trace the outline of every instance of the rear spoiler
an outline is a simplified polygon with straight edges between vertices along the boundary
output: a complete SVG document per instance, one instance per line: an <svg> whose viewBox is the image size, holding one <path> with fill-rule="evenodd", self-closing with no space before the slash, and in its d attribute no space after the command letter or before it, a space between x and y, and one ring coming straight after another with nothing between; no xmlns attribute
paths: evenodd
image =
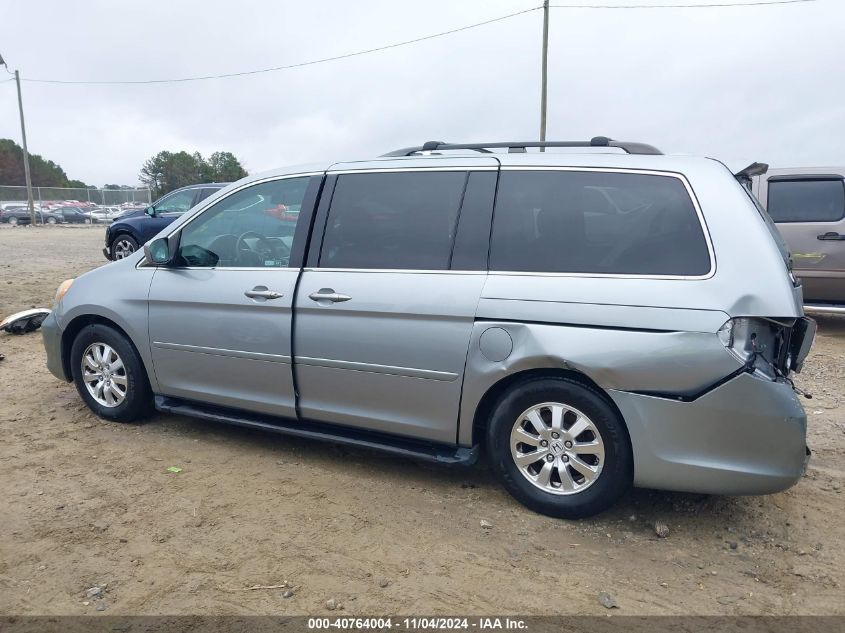
<svg viewBox="0 0 845 633"><path fill-rule="evenodd" d="M753 176L759 176L765 174L768 170L768 164L756 162L754 162L738 172L734 174L735 178L743 185L750 188Z"/></svg>

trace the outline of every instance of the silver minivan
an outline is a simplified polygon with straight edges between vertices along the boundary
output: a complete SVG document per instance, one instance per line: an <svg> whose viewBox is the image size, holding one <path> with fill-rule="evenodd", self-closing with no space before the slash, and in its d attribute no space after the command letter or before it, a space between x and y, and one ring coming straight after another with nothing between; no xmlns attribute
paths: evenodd
<svg viewBox="0 0 845 633"><path fill-rule="evenodd" d="M807 466L806 419L789 376L800 369L815 334L815 323L802 315L802 289L790 270L788 253L769 219L723 164L711 159L665 156L651 146L599 138L582 142L456 144L431 142L373 159L288 168L243 179L214 194L164 230L140 252L61 284L53 312L42 327L50 371L63 380L74 381L82 399L102 418L125 422L157 410L316 439L384 449L408 458L472 464L482 448L507 489L522 503L542 513L569 518L589 516L608 507L631 486L720 494L758 494L780 491L794 484Z"/></svg>

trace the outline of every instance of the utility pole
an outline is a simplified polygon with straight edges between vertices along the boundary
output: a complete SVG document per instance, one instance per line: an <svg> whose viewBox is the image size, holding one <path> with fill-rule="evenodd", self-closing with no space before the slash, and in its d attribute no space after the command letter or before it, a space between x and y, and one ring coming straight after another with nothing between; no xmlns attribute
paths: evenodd
<svg viewBox="0 0 845 633"><path fill-rule="evenodd" d="M548 59L548 43L549 21L549 0L544 0L543 9L544 20L543 25L542 54L541 89L540 128L540 141L546 141L547 97L547 81ZM545 151L541 146L540 151Z"/></svg>
<svg viewBox="0 0 845 633"><path fill-rule="evenodd" d="M31 226L36 227L36 217L35 213L31 177L26 136L25 125L20 82L19 70L14 71L17 88L18 99L21 127L23 151L23 158L28 200L28 206L31 222Z"/></svg>

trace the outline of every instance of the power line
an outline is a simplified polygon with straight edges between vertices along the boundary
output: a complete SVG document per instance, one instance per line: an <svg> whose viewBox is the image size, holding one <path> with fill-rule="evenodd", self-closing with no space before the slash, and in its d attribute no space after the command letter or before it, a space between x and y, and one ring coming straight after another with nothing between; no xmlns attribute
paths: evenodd
<svg viewBox="0 0 845 633"><path fill-rule="evenodd" d="M74 80L21 78L21 81L36 83L81 85L132 85L177 83L247 76L310 66L364 55L396 48L465 31L509 19L541 9L542 5L457 28L408 40L344 54L275 67L230 73L200 76L163 79L139 80ZM562 4L550 5L550 8L581 9L656 9L679 8L728 8L794 4L814 2L818 0L752 0L747 2L723 3L625 5L599 4L588 5L580 4Z"/></svg>
<svg viewBox="0 0 845 633"><path fill-rule="evenodd" d="M25 81L39 83L64 84L98 85L107 84L149 84L172 83L208 80L259 74L309 66L363 55L395 48L465 31L498 22L538 10L543 7L536 6L531 8L454 29L412 39L350 53L292 64L262 69L214 75L165 79L143 80L93 80L89 81L46 79L21 79Z"/></svg>
<svg viewBox="0 0 845 633"><path fill-rule="evenodd" d="M623 5L588 5L568 4L564 5L558 4L549 6L553 8L584 9L645 9L688 8L729 8L763 6L772 5L781 5L814 2L818 0L753 0L755 1L728 3L729 2L717 3L677 4Z"/></svg>

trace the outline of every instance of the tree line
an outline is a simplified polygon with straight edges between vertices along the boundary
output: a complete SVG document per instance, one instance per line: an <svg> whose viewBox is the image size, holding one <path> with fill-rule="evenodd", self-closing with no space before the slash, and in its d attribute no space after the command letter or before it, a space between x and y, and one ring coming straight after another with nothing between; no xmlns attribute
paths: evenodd
<svg viewBox="0 0 845 633"><path fill-rule="evenodd" d="M139 173L139 181L151 189L155 198L175 189L192 184L212 182L231 182L248 175L241 163L231 152L223 151L214 152L206 159L198 151L191 154L185 151L162 151L145 161ZM30 153L29 158L32 186L39 187L97 188L78 180L70 179L60 165L39 155ZM12 139L0 139L0 185L26 186L23 161L23 149ZM128 185L108 184L103 187L109 189L132 188Z"/></svg>
<svg viewBox="0 0 845 633"><path fill-rule="evenodd" d="M198 151L191 154L185 151L174 152L162 151L145 162L139 175L140 181L149 187L157 197L181 187L193 184L215 182L232 182L248 175L238 159L230 152L222 151L214 152L206 160Z"/></svg>
<svg viewBox="0 0 845 633"><path fill-rule="evenodd" d="M51 160L46 160L42 156L30 153L29 158L32 186L49 187L62 187L89 188L86 184L79 180L69 179L62 167ZM23 158L23 150L17 143L10 139L0 139L0 185L26 186Z"/></svg>

